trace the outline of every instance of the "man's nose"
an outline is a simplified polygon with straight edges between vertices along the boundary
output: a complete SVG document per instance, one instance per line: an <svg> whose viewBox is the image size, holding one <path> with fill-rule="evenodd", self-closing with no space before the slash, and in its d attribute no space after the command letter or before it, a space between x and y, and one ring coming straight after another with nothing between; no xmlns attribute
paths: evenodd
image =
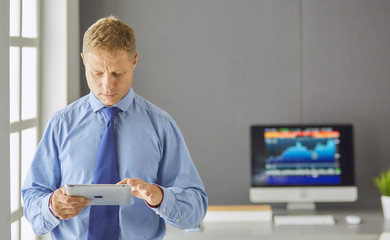
<svg viewBox="0 0 390 240"><path fill-rule="evenodd" d="M105 91L110 92L113 88L115 83L114 82L114 78L109 74L104 74L104 76L102 80L102 86Z"/></svg>

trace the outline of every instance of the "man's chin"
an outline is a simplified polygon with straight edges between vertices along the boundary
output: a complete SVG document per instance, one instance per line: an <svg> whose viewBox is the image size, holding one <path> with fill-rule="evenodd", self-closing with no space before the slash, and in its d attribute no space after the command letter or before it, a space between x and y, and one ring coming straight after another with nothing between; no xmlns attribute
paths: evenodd
<svg viewBox="0 0 390 240"><path fill-rule="evenodd" d="M116 101L108 100L104 99L99 100L105 105L108 107L115 105L118 101Z"/></svg>
<svg viewBox="0 0 390 240"><path fill-rule="evenodd" d="M119 94L115 94L114 96L114 94L111 96L107 96L103 94L100 94L99 93L98 98L100 101L102 103L107 106L112 106L119 102L121 98L120 98Z"/></svg>

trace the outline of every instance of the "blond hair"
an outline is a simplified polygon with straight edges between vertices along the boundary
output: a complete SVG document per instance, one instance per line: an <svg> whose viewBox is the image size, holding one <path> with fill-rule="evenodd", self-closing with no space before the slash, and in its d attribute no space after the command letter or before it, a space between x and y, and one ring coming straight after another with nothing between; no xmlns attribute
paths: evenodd
<svg viewBox="0 0 390 240"><path fill-rule="evenodd" d="M132 28L119 19L110 15L109 17L102 18L100 19L88 28L84 35L83 42L83 53L85 54L92 50L102 50L112 52L123 50L127 51L132 58L136 53L136 47L134 33Z"/></svg>

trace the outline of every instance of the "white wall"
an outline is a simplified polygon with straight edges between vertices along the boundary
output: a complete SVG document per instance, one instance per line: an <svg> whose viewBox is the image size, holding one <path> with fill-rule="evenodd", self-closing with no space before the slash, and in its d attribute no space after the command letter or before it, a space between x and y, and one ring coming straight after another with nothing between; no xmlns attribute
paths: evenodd
<svg viewBox="0 0 390 240"><path fill-rule="evenodd" d="M79 0L41 0L41 71L41 96L40 100L41 118L41 132L43 132L46 124L51 115L71 102L79 98L80 94L80 69L79 60L80 56L79 45ZM38 239L50 239L50 235L46 234Z"/></svg>
<svg viewBox="0 0 390 240"><path fill-rule="evenodd" d="M43 131L48 120L53 113L64 107L69 103L77 99L80 95L80 85L79 60L80 56L79 45L79 4L78 0L41 0L41 40L40 44L41 48L41 97L40 101L41 117L41 132Z"/></svg>
<svg viewBox="0 0 390 240"><path fill-rule="evenodd" d="M40 109L41 119L41 133L43 131L47 121L53 113L66 105L67 95L66 91L67 87L67 27L66 23L67 19L66 8L66 0L51 1L49 0L41 0L41 23L40 42L41 50L40 54L41 60L41 72L40 70L41 82Z"/></svg>

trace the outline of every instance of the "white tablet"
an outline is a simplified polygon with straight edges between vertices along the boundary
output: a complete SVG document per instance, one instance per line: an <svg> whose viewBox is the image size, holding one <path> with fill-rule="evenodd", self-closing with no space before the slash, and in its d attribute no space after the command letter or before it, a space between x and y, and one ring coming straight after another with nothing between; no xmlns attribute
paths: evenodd
<svg viewBox="0 0 390 240"><path fill-rule="evenodd" d="M127 184L70 184L66 184L65 187L66 191L66 195L73 196L81 196L90 199L90 205L128 205L130 202L131 190L131 186Z"/></svg>

